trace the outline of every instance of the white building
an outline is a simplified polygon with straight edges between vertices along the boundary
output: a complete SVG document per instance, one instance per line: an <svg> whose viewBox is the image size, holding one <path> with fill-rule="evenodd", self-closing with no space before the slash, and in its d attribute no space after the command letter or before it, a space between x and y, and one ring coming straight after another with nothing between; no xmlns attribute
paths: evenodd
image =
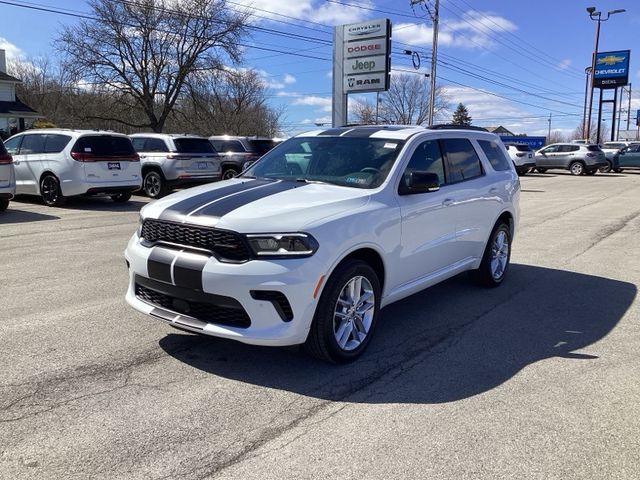
<svg viewBox="0 0 640 480"><path fill-rule="evenodd" d="M20 101L16 96L16 85L22 82L21 80L12 76L7 74L6 55L4 50L0 49L0 139L6 137L30 127L36 119L42 117L38 113Z"/></svg>

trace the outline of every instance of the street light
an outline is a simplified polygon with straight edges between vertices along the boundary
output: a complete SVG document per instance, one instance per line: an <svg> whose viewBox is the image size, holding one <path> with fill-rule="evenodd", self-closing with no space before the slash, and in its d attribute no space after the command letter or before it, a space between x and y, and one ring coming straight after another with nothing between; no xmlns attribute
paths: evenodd
<svg viewBox="0 0 640 480"><path fill-rule="evenodd" d="M586 139L590 138L591 129L590 131L591 124L592 112L593 96L596 60L598 51L601 22L606 21L613 15L618 13L622 13L626 11L625 9L618 9L607 11L607 17L603 19L602 16L602 12L596 11L596 7L587 7L586 9L590 19L596 22L595 45L594 51L592 55L592 63L591 67L592 71L590 86L589 107L587 126L587 132ZM598 144L601 138L596 138Z"/></svg>
<svg viewBox="0 0 640 480"><path fill-rule="evenodd" d="M589 90L589 80L592 69L592 67L590 66L585 68L585 77L586 75L585 84L584 103L583 112L582 127L581 136L583 139L588 138L585 134L587 130L587 97ZM589 120L590 123L590 117Z"/></svg>

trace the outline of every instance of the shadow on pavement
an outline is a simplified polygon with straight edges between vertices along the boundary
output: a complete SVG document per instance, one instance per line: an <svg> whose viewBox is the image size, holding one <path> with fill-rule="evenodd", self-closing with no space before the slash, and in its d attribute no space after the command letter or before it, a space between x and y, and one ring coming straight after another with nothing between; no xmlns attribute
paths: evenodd
<svg viewBox="0 0 640 480"><path fill-rule="evenodd" d="M551 357L562 357L570 361L592 361L605 354L594 347L587 353L577 351L595 343L611 332L634 301L638 289L633 284L600 277L566 271L514 264L504 285L496 289L482 289L471 284L463 274L383 309L377 330L368 350L360 360L345 366L324 364L294 350L248 346L235 342L203 336L177 333L168 335L158 343L168 354L193 367L224 378L324 399L371 403L438 403L459 400L488 391L507 381L528 365ZM418 363L420 368L412 370L411 380L398 389L373 392L364 388L389 372L408 370Z"/></svg>
<svg viewBox="0 0 640 480"><path fill-rule="evenodd" d="M79 196L77 197L68 197L66 203L61 207L54 207L69 210L90 210L94 211L123 212L135 212L139 210L149 202L132 199L124 203L116 203L107 196ZM44 205L40 197L25 195L16 196L16 201L26 204L35 205Z"/></svg>
<svg viewBox="0 0 640 480"><path fill-rule="evenodd" d="M9 207L6 211L0 214L0 225L5 224L11 224L35 222L39 221L56 220L61 217L33 212L16 209L14 202L10 202Z"/></svg>

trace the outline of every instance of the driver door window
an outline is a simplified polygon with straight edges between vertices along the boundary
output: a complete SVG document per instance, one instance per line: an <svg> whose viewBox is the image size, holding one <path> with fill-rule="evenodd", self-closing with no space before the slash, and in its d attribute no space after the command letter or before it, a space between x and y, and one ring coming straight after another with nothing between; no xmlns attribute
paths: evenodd
<svg viewBox="0 0 640 480"><path fill-rule="evenodd" d="M425 171L437 174L439 178L439 182L440 186L444 185L446 180L445 176L443 159L441 153L439 144L437 140L431 140L421 143L415 150L400 180L400 190L407 186L410 176L413 171Z"/></svg>

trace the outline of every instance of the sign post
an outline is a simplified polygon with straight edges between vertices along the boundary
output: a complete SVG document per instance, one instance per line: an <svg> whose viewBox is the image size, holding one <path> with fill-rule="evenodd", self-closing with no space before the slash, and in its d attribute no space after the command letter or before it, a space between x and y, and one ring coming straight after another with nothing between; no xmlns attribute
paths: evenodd
<svg viewBox="0 0 640 480"><path fill-rule="evenodd" d="M621 51L597 52L595 59L595 70L593 74L593 86L600 89L596 140L597 144L601 142L600 134L603 103L613 103L613 112L611 132L611 141L615 141L615 125L618 88L628 85L628 78L630 55L630 50L623 50ZM614 89L614 99L603 100L603 90Z"/></svg>
<svg viewBox="0 0 640 480"><path fill-rule="evenodd" d="M381 19L364 22L338 26L334 27L333 64L333 77L332 124L333 128L345 125L347 121L347 95L351 92L360 93L386 91L389 87L391 22L387 19Z"/></svg>

